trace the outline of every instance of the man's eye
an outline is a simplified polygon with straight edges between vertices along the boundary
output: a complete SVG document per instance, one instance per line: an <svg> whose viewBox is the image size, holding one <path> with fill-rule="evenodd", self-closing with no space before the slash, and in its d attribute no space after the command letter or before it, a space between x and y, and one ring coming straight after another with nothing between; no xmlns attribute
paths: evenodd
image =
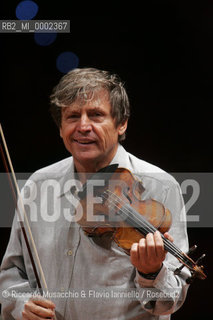
<svg viewBox="0 0 213 320"><path fill-rule="evenodd" d="M67 118L69 119L78 118L80 116L77 114L70 114L72 115L68 115Z"/></svg>
<svg viewBox="0 0 213 320"><path fill-rule="evenodd" d="M102 116L103 115L99 112L95 112L90 115L96 117Z"/></svg>

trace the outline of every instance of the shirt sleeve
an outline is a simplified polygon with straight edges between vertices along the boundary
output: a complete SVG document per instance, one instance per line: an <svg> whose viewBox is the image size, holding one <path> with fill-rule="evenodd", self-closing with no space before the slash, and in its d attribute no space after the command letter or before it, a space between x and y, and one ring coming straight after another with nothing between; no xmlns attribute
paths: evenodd
<svg viewBox="0 0 213 320"><path fill-rule="evenodd" d="M174 256L167 252L166 258L164 261L163 266L156 278L152 280L144 278L136 271L135 284L138 291L142 307L147 311L155 315L166 315L175 312L184 303L189 285L186 283L186 279L190 276L190 272L185 266L182 270L180 275L175 275L174 270L180 266L180 262ZM169 209L172 215L172 224L169 233L174 238L174 242L182 252L188 252L188 240L186 226L186 216L183 199L182 197L180 188L178 184L174 184L173 186L168 188L163 203L166 208Z"/></svg>
<svg viewBox="0 0 213 320"><path fill-rule="evenodd" d="M25 245L23 241L19 224L17 220L17 215L15 215L11 232L9 243L2 262L0 274L0 301L2 305L2 315L3 319L7 320L14 319L22 319L22 312L25 304L29 299L30 294L35 290L36 284L28 282L29 276L25 269L24 257L23 250L25 250ZM33 272L32 270L27 272Z"/></svg>

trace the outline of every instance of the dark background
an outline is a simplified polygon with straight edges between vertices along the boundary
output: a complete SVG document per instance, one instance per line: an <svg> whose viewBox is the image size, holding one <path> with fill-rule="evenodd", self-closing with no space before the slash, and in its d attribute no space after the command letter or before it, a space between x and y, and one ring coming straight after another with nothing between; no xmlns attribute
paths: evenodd
<svg viewBox="0 0 213 320"><path fill-rule="evenodd" d="M148 1L140 2L132 1L78 2L61 0L59 1L35 1L40 6L36 19L68 19L71 23L71 32L67 34L58 34L55 42L46 47L37 45L32 34L0 34L0 61L1 67L0 80L1 121L16 172L30 172L66 157L68 153L64 148L56 127L49 114L49 96L53 87L63 75L56 67L56 58L62 51L73 51L79 58L79 67L95 67L118 73L126 85L132 108L127 137L124 146L129 152L170 172L213 172L213 166L211 130L213 93L213 1ZM207 253L204 263L208 277L205 281L196 280L190 288L187 299L183 307L173 315L171 319L204 319L212 315L211 286L212 257L211 253L212 237L212 228L188 228L190 244L198 244L198 254ZM0 19L16 19L15 9L19 1L1 1ZM9 229L1 228L1 256L3 255L9 236Z"/></svg>

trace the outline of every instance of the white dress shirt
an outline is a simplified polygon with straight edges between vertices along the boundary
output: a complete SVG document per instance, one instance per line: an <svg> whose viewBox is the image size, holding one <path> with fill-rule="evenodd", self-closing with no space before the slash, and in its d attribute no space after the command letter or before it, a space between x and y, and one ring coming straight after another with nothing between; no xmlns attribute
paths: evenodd
<svg viewBox="0 0 213 320"><path fill-rule="evenodd" d="M132 265L129 257L107 234L100 237L93 238L86 235L78 223L69 220L75 213L77 201L70 197L70 186L76 185L73 158L70 157L35 172L27 182L22 190L23 198L41 263L49 291L49 298L56 304L56 318L70 320L132 320L141 319L146 320L157 319L166 320L170 319L170 314L177 310L184 301L188 286L185 281L189 274L188 270L184 268L180 276L174 275L174 271L180 264L176 258L168 253L158 276L153 280L143 278ZM142 195L143 199L153 199L160 202L172 212L172 225L169 232L174 238L174 243L185 253L188 249L188 244L186 228L184 207L179 185L173 177L157 167L137 158L126 151L120 144L118 150L112 162L129 170L142 181L145 190ZM22 319L21 314L27 296L19 294L35 291L37 286L33 271L17 218L15 216L9 243L1 266L0 283L2 310L3 319ZM15 296L14 292L20 293ZM161 298L167 296L166 300Z"/></svg>

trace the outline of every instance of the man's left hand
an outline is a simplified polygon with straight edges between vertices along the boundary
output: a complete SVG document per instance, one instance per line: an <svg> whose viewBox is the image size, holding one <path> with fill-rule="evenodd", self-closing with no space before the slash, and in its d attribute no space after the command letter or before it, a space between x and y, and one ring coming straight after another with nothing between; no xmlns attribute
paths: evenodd
<svg viewBox="0 0 213 320"><path fill-rule="evenodd" d="M159 271L166 256L166 252L164 248L163 240L159 231L156 231L154 234L150 233L144 238L140 239L139 243L134 243L131 248L130 255L131 262L139 272L141 272L145 274L154 273L158 271ZM173 243L173 239L172 236L165 232L164 236Z"/></svg>

